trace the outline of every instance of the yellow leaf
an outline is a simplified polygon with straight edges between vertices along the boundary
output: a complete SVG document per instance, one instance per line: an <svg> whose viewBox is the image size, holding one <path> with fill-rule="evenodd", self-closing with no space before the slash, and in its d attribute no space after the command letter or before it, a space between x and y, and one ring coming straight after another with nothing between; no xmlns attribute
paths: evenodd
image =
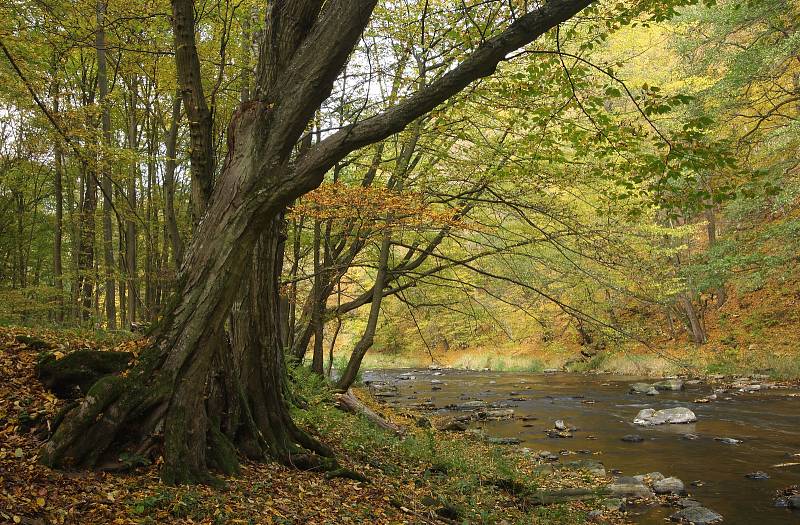
<svg viewBox="0 0 800 525"><path fill-rule="evenodd" d="M18 523L17 524L21 523L21 518L19 516L15 515L14 514L13 519L14 523Z"/></svg>
<svg viewBox="0 0 800 525"><path fill-rule="evenodd" d="M38 497L36 500L36 502L37 506L42 507L46 506L45 505L45 499L42 497Z"/></svg>

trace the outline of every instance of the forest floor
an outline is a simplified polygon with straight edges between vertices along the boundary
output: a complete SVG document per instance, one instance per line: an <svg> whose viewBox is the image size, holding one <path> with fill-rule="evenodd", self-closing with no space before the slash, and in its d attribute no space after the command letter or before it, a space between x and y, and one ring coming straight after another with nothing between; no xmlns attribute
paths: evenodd
<svg viewBox="0 0 800 525"><path fill-rule="evenodd" d="M555 469L516 446L489 445L476 435L435 431L415 414L395 412L376 404L361 391L363 399L382 415L405 428L404 436L395 436L373 426L363 418L338 410L330 393L312 375L296 374L297 392L309 402L306 410L295 409L294 418L304 427L334 448L343 466L366 476L368 482L327 478L323 472L303 471L271 463L243 463L240 476L224 479L224 489L201 486L166 487L159 481L158 462L125 474L98 472L64 472L51 470L37 463L37 451L46 437L49 423L66 402L49 393L36 378L36 365L40 352L15 337L22 334L42 339L53 347L48 351L64 354L83 347L138 351L146 342L126 337L59 331L7 329L0 329L0 469L0 523L45 524L211 523L216 524L418 523L557 524L585 523L590 509L602 506L604 523L624 523L624 516L617 511L607 510L600 499L543 506L531 503L530 496L567 487L595 488L610 480L585 471Z"/></svg>

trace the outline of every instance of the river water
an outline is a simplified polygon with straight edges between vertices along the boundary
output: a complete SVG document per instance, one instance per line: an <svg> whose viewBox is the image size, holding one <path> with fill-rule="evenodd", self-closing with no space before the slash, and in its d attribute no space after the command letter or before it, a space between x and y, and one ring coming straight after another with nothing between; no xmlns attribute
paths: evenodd
<svg viewBox="0 0 800 525"><path fill-rule="evenodd" d="M629 384L647 379L605 375L545 374L440 370L385 370L364 373L364 381L398 385L398 396L385 398L389 405L409 407L428 402L437 413L447 413L446 406L471 400L510 405L515 411L515 419L477 423L490 436L520 438L524 447L555 452L588 450L610 470L615 469L628 476L656 471L683 480L692 498L724 516L725 523L766 525L800 523L800 511L774 507L776 491L800 483L800 465L777 467L781 464L800 462L800 397L792 396L798 390L766 389L752 393L730 392L707 404L692 402L713 392L707 384L687 385L685 390L652 396L628 394ZM665 408L683 406L695 411L697 423L641 428L631 421L641 408ZM648 525L660 523L676 509L656 507L630 508L629 513L635 522ZM572 438L548 438L543 431L552 428L557 418L578 429ZM749 480L745 475L755 471L765 471L771 479ZM622 442L621 437L636 433L645 439L639 443ZM716 441L719 436L743 441L733 445ZM697 434L697 439L687 440L683 436L688 433Z"/></svg>

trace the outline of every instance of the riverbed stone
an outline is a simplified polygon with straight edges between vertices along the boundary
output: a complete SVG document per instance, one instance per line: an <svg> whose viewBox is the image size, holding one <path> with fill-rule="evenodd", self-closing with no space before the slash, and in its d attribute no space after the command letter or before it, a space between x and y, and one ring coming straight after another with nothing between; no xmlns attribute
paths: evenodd
<svg viewBox="0 0 800 525"><path fill-rule="evenodd" d="M521 443L522 440L518 438L508 437L489 437L485 440L490 444L501 445L513 445Z"/></svg>
<svg viewBox="0 0 800 525"><path fill-rule="evenodd" d="M728 437L718 437L714 439L724 444L733 445L737 445L743 442L742 441L742 440L737 439Z"/></svg>
<svg viewBox="0 0 800 525"><path fill-rule="evenodd" d="M658 390L663 391L679 391L684 389L684 381L679 379L667 379L654 383L652 386Z"/></svg>
<svg viewBox="0 0 800 525"><path fill-rule="evenodd" d="M620 498L610 498L604 500L602 504L606 509L618 511L624 509L624 501Z"/></svg>
<svg viewBox="0 0 800 525"><path fill-rule="evenodd" d="M579 470L585 470L594 475L599 476L606 476L606 471L604 465L597 460L585 459L581 460L575 460L564 463L564 467L567 468Z"/></svg>
<svg viewBox="0 0 800 525"><path fill-rule="evenodd" d="M607 486L608 491L615 496L627 497L644 498L642 499L652 498L654 495L650 488L643 484L639 483L620 483L621 479L616 482Z"/></svg>
<svg viewBox="0 0 800 525"><path fill-rule="evenodd" d="M635 394L646 394L652 387L652 385L645 383L634 383L630 385L630 393Z"/></svg>
<svg viewBox="0 0 800 525"><path fill-rule="evenodd" d="M710 525L718 523L722 521L723 517L719 514L707 508L700 506L686 508L670 516L670 520L685 523L690 523L696 525Z"/></svg>
<svg viewBox="0 0 800 525"><path fill-rule="evenodd" d="M676 503L677 507L686 508L697 507L701 506L701 503L695 500L688 498L680 498Z"/></svg>
<svg viewBox="0 0 800 525"><path fill-rule="evenodd" d="M471 401L468 401L464 403L459 404L448 407L456 410L476 410L487 407L487 402L480 400L475 400Z"/></svg>
<svg viewBox="0 0 800 525"><path fill-rule="evenodd" d="M481 411L478 414L478 418L481 419L493 420L510 419L514 417L514 409L489 409L491 410Z"/></svg>
<svg viewBox="0 0 800 525"><path fill-rule="evenodd" d="M770 476L766 473L762 471L754 471L756 472L752 472L745 475L746 478L754 480L763 480L770 479Z"/></svg>
<svg viewBox="0 0 800 525"><path fill-rule="evenodd" d="M647 481L654 482L660 481L665 479L665 477L662 473L658 472L652 472L650 473L633 476L633 479L643 484Z"/></svg>
<svg viewBox="0 0 800 525"><path fill-rule="evenodd" d="M639 443L644 441L643 437L637 434L629 434L622 437L620 441L631 443Z"/></svg>
<svg viewBox="0 0 800 525"><path fill-rule="evenodd" d="M634 424L642 426L648 426L672 423L676 424L693 422L697 420L696 416L690 409L683 407L676 407L672 408L659 410L651 409L644 409L640 411L634 419Z"/></svg>
<svg viewBox="0 0 800 525"><path fill-rule="evenodd" d="M673 477L669 477L653 482L653 488L656 494L679 494L683 493L685 489L684 484L680 479Z"/></svg>

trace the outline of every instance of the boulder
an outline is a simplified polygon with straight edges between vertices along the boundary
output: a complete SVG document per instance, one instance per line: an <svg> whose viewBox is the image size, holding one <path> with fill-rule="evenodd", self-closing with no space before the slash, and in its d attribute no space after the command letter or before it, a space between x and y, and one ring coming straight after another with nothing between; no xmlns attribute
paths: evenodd
<svg viewBox="0 0 800 525"><path fill-rule="evenodd" d="M55 354L48 354L41 358L37 366L37 374L43 384L60 398L74 398L86 394L89 390L99 379L108 375L119 373L126 369L135 356L131 352L84 350L77 350L59 359Z"/></svg>
<svg viewBox="0 0 800 525"><path fill-rule="evenodd" d="M659 410L649 409L644 409L640 411L634 419L634 423L641 426L650 426L671 423L680 424L693 422L697 420L695 414L687 408L683 407L672 408Z"/></svg>
<svg viewBox="0 0 800 525"><path fill-rule="evenodd" d="M683 493L685 489L684 484L680 479L673 477L669 477L653 482L653 488L656 494L679 494Z"/></svg>
<svg viewBox="0 0 800 525"><path fill-rule="evenodd" d="M680 498L676 503L677 506L685 509L686 508L697 507L701 506L700 502L692 499L686 498Z"/></svg>
<svg viewBox="0 0 800 525"><path fill-rule="evenodd" d="M690 523L696 525L709 525L718 523L722 521L723 517L719 514L711 510L701 506L687 507L670 516L670 520L683 523Z"/></svg>
<svg viewBox="0 0 800 525"><path fill-rule="evenodd" d="M53 345L43 340L38 338L20 334L14 337L15 342L26 346L31 349L39 351L53 349Z"/></svg>

